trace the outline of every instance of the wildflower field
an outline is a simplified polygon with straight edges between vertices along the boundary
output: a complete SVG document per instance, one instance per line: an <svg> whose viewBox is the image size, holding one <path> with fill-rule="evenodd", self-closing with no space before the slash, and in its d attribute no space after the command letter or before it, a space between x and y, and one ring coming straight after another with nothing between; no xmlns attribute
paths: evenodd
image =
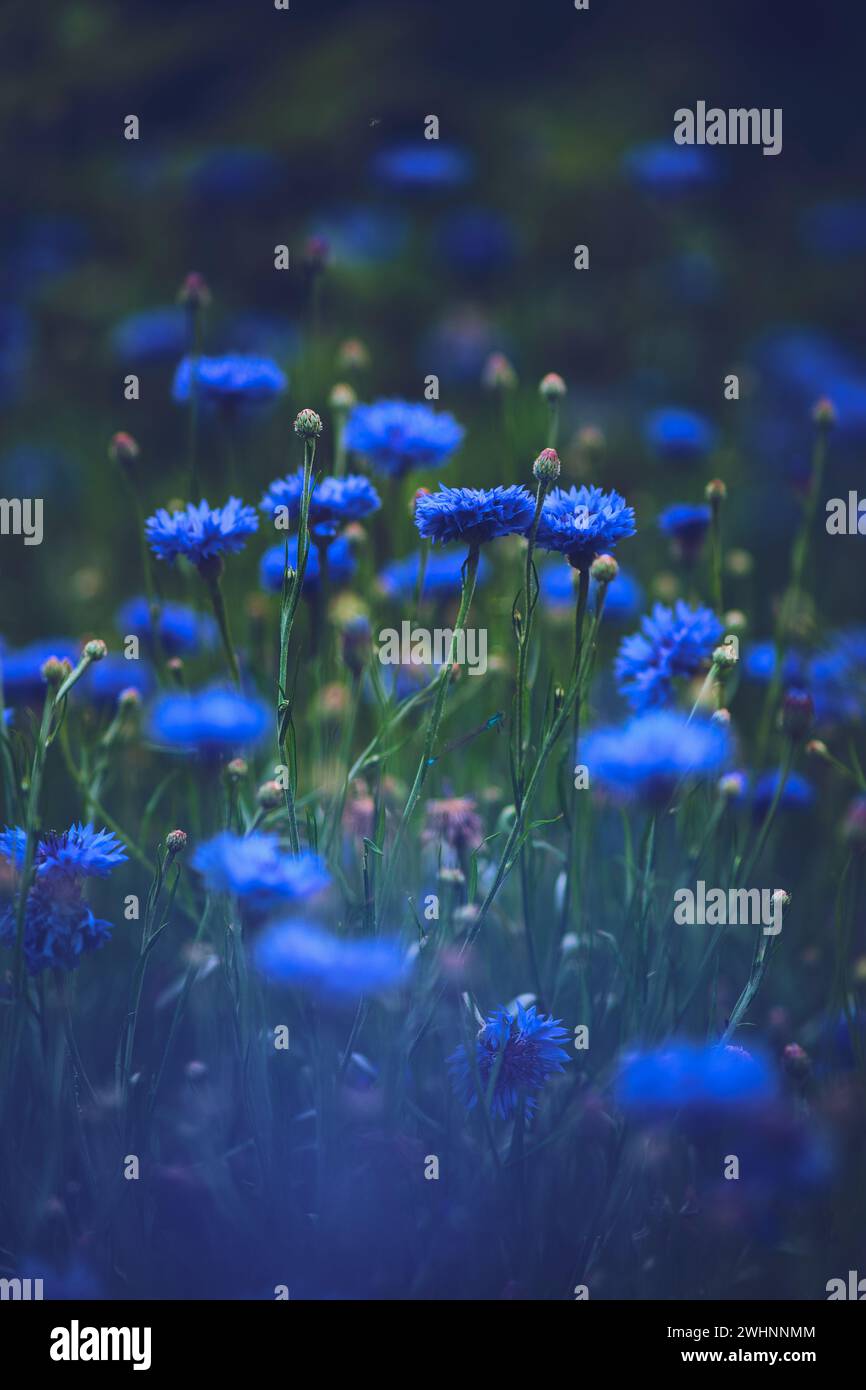
<svg viewBox="0 0 866 1390"><path fill-rule="evenodd" d="M513 4L454 17L442 6L131 6L88 0L47 26L22 5L4 17L4 97L16 143L4 166L11 210L0 226L0 786L0 1281L40 1281L46 1300L828 1300L866 1291L866 857L866 619L860 486L866 445L866 371L861 302L866 245L862 122L828 169L827 143L840 111L858 18L833 5L817 40L794 14L783 36L737 5L722 17L631 7L633 44L623 45L598 7L552 7L548 25ZM674 141L674 112L703 91L720 105L779 113L774 148ZM759 28L752 89L737 66L749 23ZM821 98L807 114L801 80L808 63Z"/></svg>

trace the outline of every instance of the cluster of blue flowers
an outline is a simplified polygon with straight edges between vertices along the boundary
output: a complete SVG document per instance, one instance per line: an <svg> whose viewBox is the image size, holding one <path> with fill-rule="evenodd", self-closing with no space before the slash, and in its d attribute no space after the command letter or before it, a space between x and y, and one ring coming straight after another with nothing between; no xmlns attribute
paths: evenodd
<svg viewBox="0 0 866 1390"><path fill-rule="evenodd" d="M336 586L348 583L354 576L357 566L355 556L350 541L343 537L338 537L326 546L318 544L312 546L308 553L302 590L305 595L315 594L319 591L321 574L321 555L325 558L328 584ZM285 542L275 544L264 553L260 561L259 576L262 588L271 593L281 593L288 554L288 567L296 571L298 562L298 535L293 535Z"/></svg>
<svg viewBox="0 0 866 1390"><path fill-rule="evenodd" d="M99 948L109 939L113 924L95 916L83 896L82 883L88 877L104 878L128 857L122 844L111 832L78 823L61 833L51 832L38 839L34 860L35 878L27 896L24 917L24 956L29 973L34 975L49 967L70 970L78 965L82 956ZM20 826L0 833L0 858L11 866L13 873L20 872L25 860L26 832ZM13 948L16 941L16 907L14 901L0 915L0 944Z"/></svg>
<svg viewBox="0 0 866 1390"><path fill-rule="evenodd" d="M596 783L618 799L638 798L652 804L664 805L682 780L704 781L718 776L729 763L731 755L730 734L724 725L697 717L691 720L674 711L652 710L634 717L623 726L592 731L582 744L580 754L589 770L591 783Z"/></svg>
<svg viewBox="0 0 866 1390"><path fill-rule="evenodd" d="M192 858L192 866L202 875L209 890L226 892L236 895L251 907L260 910L310 898L328 887L332 880L320 858L309 851L293 857L285 851L273 835L257 832L241 837L229 832L225 832L198 846Z"/></svg>

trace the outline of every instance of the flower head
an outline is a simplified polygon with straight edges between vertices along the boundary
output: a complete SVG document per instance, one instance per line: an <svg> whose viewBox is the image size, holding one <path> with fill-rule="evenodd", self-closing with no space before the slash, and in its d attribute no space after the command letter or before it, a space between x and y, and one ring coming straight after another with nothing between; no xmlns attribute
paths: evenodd
<svg viewBox="0 0 866 1390"><path fill-rule="evenodd" d="M617 1100L625 1111L646 1115L672 1116L678 1112L694 1115L714 1115L760 1109L777 1097L778 1083L774 1072L764 1059L735 1046L705 1045L673 1041L651 1051L628 1055L622 1060L616 1084Z"/></svg>
<svg viewBox="0 0 866 1390"><path fill-rule="evenodd" d="M575 569L587 568L598 553L612 551L618 540L635 534L634 511L616 491L605 493L599 487L582 485L568 489L555 488L545 497L536 536L538 548L563 553Z"/></svg>
<svg viewBox="0 0 866 1390"><path fill-rule="evenodd" d="M671 539L677 552L683 560L693 563L700 554L711 520L711 507L707 504L674 504L659 516L658 525L662 532Z"/></svg>
<svg viewBox="0 0 866 1390"><path fill-rule="evenodd" d="M530 1115L537 1105L537 1095L550 1075L561 1071L569 1056L561 1044L567 1035L559 1020L538 1013L535 1004L525 1009L518 1003L516 1015L501 1007L491 1012L475 1041L476 1064L484 1093L495 1067L496 1073L492 1103L492 1111L505 1119L514 1112L521 1097L525 1098L526 1110ZM462 1043L447 1060L455 1092L467 1108L472 1109L478 1103L473 1068Z"/></svg>
<svg viewBox="0 0 866 1390"><path fill-rule="evenodd" d="M591 783L598 783L617 797L624 799L634 796L662 805L682 779L704 780L719 776L730 758L730 734L725 726L696 717L689 722L685 716L672 711L653 710L634 717L623 726L593 731L581 745L581 757L588 767Z"/></svg>
<svg viewBox="0 0 866 1390"><path fill-rule="evenodd" d="M672 699L674 679L694 676L712 653L723 631L721 624L712 611L706 608L691 609L679 599L673 609L656 603L651 616L643 617L640 632L623 639L614 667L620 690L635 710L644 710L666 704Z"/></svg>
<svg viewBox="0 0 866 1390"><path fill-rule="evenodd" d="M491 489L451 488L440 484L440 491L419 496L416 503L415 522L421 536L437 542L460 541L471 546L487 542L498 537L525 531L532 521L534 514L534 502L527 490L520 485L498 486Z"/></svg>
<svg viewBox="0 0 866 1390"><path fill-rule="evenodd" d="M461 548L457 550L441 550L431 551L427 558L424 574L422 599L435 602L460 594L465 551ZM389 563L378 575L378 584L388 598L414 599L421 574L421 557L418 551L403 559ZM479 563L477 583L482 584L489 574L489 565L482 554Z"/></svg>
<svg viewBox="0 0 866 1390"><path fill-rule="evenodd" d="M159 697L151 710L149 725L151 737L158 743L177 751L196 752L209 756L223 755L237 748L258 743L265 735L271 723L271 713L261 701L243 695L235 690L216 685L195 693L190 692L168 693Z"/></svg>
<svg viewBox="0 0 866 1390"><path fill-rule="evenodd" d="M444 843L453 849L471 851L480 847L484 837L483 822L478 814L475 800L471 797L450 797L445 799L429 801L426 806L426 822L422 835L422 843Z"/></svg>
<svg viewBox="0 0 866 1390"><path fill-rule="evenodd" d="M381 400L373 404L356 406L347 420L344 439L347 449L366 457L376 469L391 476L402 477L411 470L444 464L461 444L465 432L450 413L435 411L425 404L416 404L398 400Z"/></svg>
<svg viewBox="0 0 866 1390"><path fill-rule="evenodd" d="M193 654L202 646L212 646L216 639L216 625L211 615L202 615L192 608L176 602L163 602L159 607L157 635L159 648L167 655L172 656ZM125 635L136 635L150 652L155 649L150 601L144 595L127 600L117 613L115 622L118 631Z"/></svg>
<svg viewBox="0 0 866 1390"><path fill-rule="evenodd" d="M814 788L806 779L793 771L786 779L778 807L783 810L807 810L815 800ZM752 794L752 805L756 818L763 818L767 813L776 795L779 784L779 771L765 773L757 779Z"/></svg>
<svg viewBox="0 0 866 1390"><path fill-rule="evenodd" d="M703 457L714 448L716 440L716 430L701 416L693 412L676 408L666 408L652 413L645 424L645 437L651 449L660 456L676 462L690 462Z"/></svg>
<svg viewBox="0 0 866 1390"><path fill-rule="evenodd" d="M305 990L326 1002L337 1004L354 1001L365 995L378 995L391 992L406 982L412 962L398 941L385 937L347 939L335 936L316 926L293 920L269 925L256 940L253 956L256 966L272 983Z"/></svg>
<svg viewBox="0 0 866 1390"><path fill-rule="evenodd" d="M28 971L34 975L48 967L71 969L77 966L82 955L98 948L108 940L112 929L110 922L96 918L83 897L82 884L86 877L105 877L128 857L123 845L110 831L78 823L63 833L49 832L38 840L34 860L35 880L27 895L24 918L24 955ZM0 833L0 858L8 862L15 873L23 867L27 833L19 826ZM0 944L11 948L16 942L16 907L11 903L0 917Z"/></svg>
<svg viewBox="0 0 866 1390"><path fill-rule="evenodd" d="M283 849L275 837L257 831L242 837L225 831L198 847L191 860L192 867L202 874L209 890L232 893L259 909L281 903L305 900L322 891L330 885L330 876L318 856L309 852L294 856Z"/></svg>
<svg viewBox="0 0 866 1390"><path fill-rule="evenodd" d="M382 502L372 483L365 476L349 474L343 477L324 477L313 488L310 501L309 525L315 539L325 539L334 535L339 527L358 520L379 508ZM285 508L288 524L293 525L299 520L303 492L304 470L300 469L295 473L273 481L263 496L260 509L272 518L279 508Z"/></svg>
<svg viewBox="0 0 866 1390"><path fill-rule="evenodd" d="M163 507L145 521L145 531L150 548L158 558L172 562L181 555L197 566L201 566L203 562L243 550L247 537L258 529L258 519L253 508L245 505L237 498L231 497L223 507L211 508L206 499L197 504L188 503L184 510L170 514Z"/></svg>
<svg viewBox="0 0 866 1390"><path fill-rule="evenodd" d="M42 639L18 650L3 650L0 654L0 673L2 677L4 698L10 705L41 702L45 692L46 682L43 667L52 658L75 665L78 659L78 646L70 638Z"/></svg>
<svg viewBox="0 0 866 1390"><path fill-rule="evenodd" d="M272 402L287 386L286 376L273 360L268 358L239 354L229 354L219 357L184 358L178 366L173 383L172 394L177 403L188 403L194 395L206 404L228 407L237 406L262 405Z"/></svg>
<svg viewBox="0 0 866 1390"><path fill-rule="evenodd" d="M352 547L347 539L338 536L326 549L327 576L329 585L338 586L351 580L356 570L356 563ZM260 562L259 573L261 588L274 593L281 593L286 562L286 542L279 542L264 553ZM308 552L302 591L305 595L318 592L320 578L320 546L312 545ZM298 562L298 537L294 535L287 539L289 568L296 571Z"/></svg>

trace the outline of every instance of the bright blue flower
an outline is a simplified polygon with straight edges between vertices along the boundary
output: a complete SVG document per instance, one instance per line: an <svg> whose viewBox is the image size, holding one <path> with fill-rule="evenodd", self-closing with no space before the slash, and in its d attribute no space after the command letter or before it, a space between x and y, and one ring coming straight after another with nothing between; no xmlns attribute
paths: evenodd
<svg viewBox="0 0 866 1390"><path fill-rule="evenodd" d="M515 1110L522 1095L525 1099L526 1112L531 1115L537 1104L537 1095L552 1074L563 1071L563 1063L571 1059L562 1044L568 1035L558 1019L538 1014L535 1004L526 1009L518 1002L516 1017L502 1006L490 1013L474 1044L477 1069L485 1098L492 1072L497 1069L491 1106L493 1113L507 1119ZM468 1057L465 1045L461 1044L447 1060L455 1092L468 1109L475 1108L478 1099L473 1067Z"/></svg>
<svg viewBox="0 0 866 1390"><path fill-rule="evenodd" d="M212 686L196 693L167 693L158 698L151 711L149 723L150 734L154 741L171 749L213 756L228 753L237 748L254 745L261 741L272 725L272 713L264 703L223 686Z"/></svg>
<svg viewBox="0 0 866 1390"><path fill-rule="evenodd" d="M331 879L323 863L317 855L307 851L295 857L282 847L276 837L255 831L244 837L224 832L197 847L191 861L193 868L202 874L209 890L234 894L260 909L284 903L304 900L322 891L330 885Z"/></svg>
<svg viewBox="0 0 866 1390"><path fill-rule="evenodd" d="M50 832L39 839L34 860L35 880L28 893L24 917L24 954L28 972L35 975L46 968L74 969L83 955L99 948L108 940L113 926L109 922L96 918L83 897L82 882L87 877L105 877L128 857L121 843L108 830L96 831L93 825L76 824L64 833ZM20 871L24 860L26 833L21 827L15 827L0 834L0 855ZM0 917L0 944L12 949L16 941L16 907L13 902Z"/></svg>
<svg viewBox="0 0 866 1390"><path fill-rule="evenodd" d="M376 177L392 188L409 192L453 188L466 182L472 174L472 162L467 154L456 148L437 141L421 141L392 147L378 153L373 162L373 171Z"/></svg>
<svg viewBox="0 0 866 1390"><path fill-rule="evenodd" d="M372 483L362 475L351 474L341 477L324 477L314 486L310 500L309 523L311 531L322 537L333 536L339 527L362 518L379 509L381 501ZM294 525L299 519L303 488L304 472L302 468L295 473L273 481L263 497L259 508L273 518L278 508L285 508L288 525Z"/></svg>
<svg viewBox="0 0 866 1390"><path fill-rule="evenodd" d="M354 575L357 565L352 547L346 539L338 538L327 546L327 577L329 586L338 586L348 583ZM283 578L286 561L286 543L279 542L264 553L260 562L259 574L261 587L269 592L278 593L282 591ZM305 595L318 592L320 576L320 546L313 543L309 548L302 591ZM288 563L290 568L296 569L298 560L298 537L294 535L288 538Z"/></svg>
<svg viewBox="0 0 866 1390"><path fill-rule="evenodd" d="M723 627L712 611L706 608L691 609L680 599L672 609L656 603L651 615L642 618L641 631L623 639L613 668L621 691L635 710L640 711L668 704L674 695L673 681L678 678L689 678L698 673L717 645L723 633Z"/></svg>
<svg viewBox="0 0 866 1390"><path fill-rule="evenodd" d="M166 361L175 362L188 345L189 327L187 316L182 307L171 306L149 309L126 317L112 330L111 345L114 358L123 365L141 365Z"/></svg>
<svg viewBox="0 0 866 1390"><path fill-rule="evenodd" d="M215 643L217 631L214 619L180 603L166 602L160 604L158 635L160 648L168 656L184 656L194 654L202 646L211 646ZM153 654L154 648L150 602L146 597L138 596L127 601L118 612L115 620L117 629L121 634L138 636L142 645Z"/></svg>
<svg viewBox="0 0 866 1390"><path fill-rule="evenodd" d="M659 529L674 542L675 549L684 560L693 563L700 554L711 520L711 510L708 504L674 504L663 512L658 519Z"/></svg>
<svg viewBox="0 0 866 1390"><path fill-rule="evenodd" d="M683 1041L671 1041L654 1050L625 1056L621 1062L615 1088L616 1100L625 1111L645 1116L673 1117L681 1112L690 1117L724 1115L763 1108L777 1098L778 1081L772 1068L764 1058L735 1046L701 1045Z"/></svg>
<svg viewBox="0 0 866 1390"><path fill-rule="evenodd" d="M80 650L79 645L67 638L44 639L17 650L4 650L0 656L0 671L2 675L4 699L10 705L41 702L45 692L45 682L41 674L42 665L51 657L70 661L73 666L77 663Z"/></svg>
<svg viewBox="0 0 866 1390"><path fill-rule="evenodd" d="M421 536L436 542L461 542L472 547L502 536L525 531L533 521L535 506L531 495L520 485L488 489L450 488L440 483L440 492L418 495L415 508L415 523Z"/></svg>
<svg viewBox="0 0 866 1390"><path fill-rule="evenodd" d="M172 392L174 399L181 403L189 403L194 386L202 403L227 407L260 405L272 402L287 387L287 378L275 362L268 358L237 354L229 354L219 357L200 357L196 359L193 373L193 359L186 357L180 363L175 374Z"/></svg>
<svg viewBox="0 0 866 1390"><path fill-rule="evenodd" d="M814 788L806 779L793 771L787 778L779 805L779 810L805 810L811 806L815 798ZM757 818L763 818L769 809L775 796L779 782L779 771L762 774L755 784L752 795L753 810Z"/></svg>
<svg viewBox="0 0 866 1390"><path fill-rule="evenodd" d="M151 694L155 685L155 679L149 664L142 659L129 660L122 656L110 654L98 662L92 664L76 689L85 698L94 704L104 706L113 706L123 691L134 687L144 699Z"/></svg>
<svg viewBox="0 0 866 1390"><path fill-rule="evenodd" d="M704 417L692 412L676 408L665 408L652 413L646 420L644 430L646 440L651 449L661 457L677 462L697 461L707 455L715 446L717 436L714 428Z"/></svg>
<svg viewBox="0 0 866 1390"><path fill-rule="evenodd" d="M774 643L769 641L755 644L749 647L743 661L743 670L748 679L764 684L771 680L774 672L776 656ZM806 663L801 655L792 648L782 655L782 679L785 686L803 686L807 685Z"/></svg>
<svg viewBox="0 0 866 1390"><path fill-rule="evenodd" d="M366 457L376 469L390 476L401 477L412 470L444 464L461 444L465 432L450 413L435 411L426 404L416 404L398 400L381 400L369 405L357 405L347 419L344 441L347 449Z"/></svg>
<svg viewBox="0 0 866 1390"><path fill-rule="evenodd" d="M158 558L172 562L180 555L199 567L204 561L245 549L247 537L258 529L259 522L253 507L244 505L239 498L231 497L223 507L211 508L206 499L197 504L188 503L185 509L171 514L162 507L145 522L145 531L150 548Z"/></svg>
<svg viewBox="0 0 866 1390"><path fill-rule="evenodd" d="M591 784L599 784L618 798L636 797L658 804L664 804L682 779L705 780L719 775L730 760L731 744L728 728L696 716L689 722L686 716L673 711L653 710L634 717L624 725L591 732L581 744L580 759L587 766Z"/></svg>
<svg viewBox="0 0 866 1390"><path fill-rule="evenodd" d="M265 977L275 984L305 990L326 1002L349 1003L365 995L382 995L399 988L408 978L412 962L398 940L385 937L339 938L316 926L299 921L289 920L269 925L257 939L253 953L254 962Z"/></svg>
<svg viewBox="0 0 866 1390"><path fill-rule="evenodd" d="M429 552L425 568L422 599L432 602L437 602L460 594L462 582L462 570L466 555L465 550L461 548L456 551L438 550ZM389 563L379 574L378 582L385 595L392 599L415 599L420 575L421 557L418 551L400 560ZM483 555L479 559L477 583L482 584L489 575L489 565Z"/></svg>
<svg viewBox="0 0 866 1390"><path fill-rule="evenodd" d="M575 569L586 569L598 554L612 551L620 540L636 533L634 511L616 491L606 493L598 487L582 485L568 489L554 488L545 496L535 541L539 548L564 554Z"/></svg>
<svg viewBox="0 0 866 1390"><path fill-rule="evenodd" d="M704 188L717 177L718 168L706 150L692 146L680 146L662 140L637 146L627 152L623 160L625 170L639 187L650 193L668 195L686 194Z"/></svg>

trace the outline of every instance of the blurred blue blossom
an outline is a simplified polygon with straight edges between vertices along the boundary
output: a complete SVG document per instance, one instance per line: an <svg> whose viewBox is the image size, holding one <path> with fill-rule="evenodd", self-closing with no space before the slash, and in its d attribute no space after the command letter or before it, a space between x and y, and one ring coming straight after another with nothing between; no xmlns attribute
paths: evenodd
<svg viewBox="0 0 866 1390"><path fill-rule="evenodd" d="M743 660L743 670L748 679L764 684L771 680L775 667L775 644L770 641L752 644L748 649ZM795 650L789 649L782 654L782 679L785 686L791 685L802 686L807 683L807 664L803 656Z"/></svg>
<svg viewBox="0 0 866 1390"><path fill-rule="evenodd" d="M716 431L704 417L696 413L678 408L665 408L654 412L647 418L644 429L645 437L650 448L661 457L677 462L696 461L711 452L716 442Z"/></svg>
<svg viewBox="0 0 866 1390"><path fill-rule="evenodd" d="M411 969L411 960L397 940L386 937L337 937L316 926L293 920L271 924L257 938L253 952L255 964L265 977L275 984L305 990L324 1001L336 1004L352 1002L365 995L381 995L395 990L407 980Z"/></svg>
<svg viewBox="0 0 866 1390"><path fill-rule="evenodd" d="M327 546L327 576L329 585L338 586L351 581L357 567L352 547L346 538L339 537ZM269 592L281 593L286 557L286 544L279 542L264 552L260 562L259 574L261 587ZM320 575L320 548L316 543L309 547L302 591L305 595L318 592ZM293 569L297 569L298 553L298 537L294 535L288 538L288 566Z"/></svg>
<svg viewBox="0 0 866 1390"><path fill-rule="evenodd" d="M448 215L440 226L438 233L439 246L444 257L454 270L475 279L500 272L512 264L516 251L514 230L510 221L501 214L482 207L461 209Z"/></svg>
<svg viewBox="0 0 866 1390"><path fill-rule="evenodd" d="M449 597L459 595L462 583L462 572L466 557L465 549L461 548L456 551L440 550L431 550L427 557L424 573L423 600L438 602ZM378 575L378 584L387 597L411 600L415 598L421 569L421 557L418 551L402 559L390 562ZM479 561L477 583L481 584L488 578L490 566L482 554Z"/></svg>
<svg viewBox="0 0 866 1390"><path fill-rule="evenodd" d="M202 403L228 408L266 405L270 403L287 388L287 376L271 358L233 353L218 357L183 358L176 371L172 391L174 399L180 403L188 403L195 388Z"/></svg>
<svg viewBox="0 0 866 1390"><path fill-rule="evenodd" d="M635 617L643 603L643 591L635 577L628 571L621 569L616 577L606 588L603 618L616 623L628 622ZM539 577L541 600L552 611L562 610L573 612L576 600L575 572L569 564L560 562L545 565L541 570ZM590 580L589 603L592 610L598 588L596 581Z"/></svg>
<svg viewBox="0 0 866 1390"><path fill-rule="evenodd" d="M137 690L142 698L149 696L155 687L155 677L149 664L142 659L132 660L119 655L110 654L102 660L91 665L75 690L96 706L113 706L124 691L131 688Z"/></svg>
<svg viewBox="0 0 866 1390"><path fill-rule="evenodd" d="M866 628L854 628L838 633L825 650L817 654L809 664L805 682L814 699L816 721L823 726L859 724L866 714Z"/></svg>
<svg viewBox="0 0 866 1390"><path fill-rule="evenodd" d="M408 230L407 220L392 209L385 210L359 204L336 208L316 218L313 235L322 237L329 244L335 264L353 266L376 265L394 260L406 245Z"/></svg>
<svg viewBox="0 0 866 1390"><path fill-rule="evenodd" d="M159 605L158 638L160 648L168 656L185 656L194 654L203 646L213 646L217 637L216 623L211 615L203 614L184 604L168 601ZM124 635L136 635L150 653L155 652L150 602L145 596L137 596L127 601L118 611L115 622L118 632Z"/></svg>
<svg viewBox="0 0 866 1390"><path fill-rule="evenodd" d="M393 146L378 153L373 160L373 173L382 183L396 190L411 192L431 191L454 188L467 182L473 171L473 162L468 154L455 147L436 140L423 140Z"/></svg>
<svg viewBox="0 0 866 1390"><path fill-rule="evenodd" d="M627 151L623 158L623 167L633 182L646 192L661 195L673 196L687 194L706 187L718 177L719 166L706 149L690 146L679 146L667 140L642 144Z"/></svg>
<svg viewBox="0 0 866 1390"><path fill-rule="evenodd" d="M591 732L581 744L580 757L588 768L591 785L599 784L618 798L636 797L658 804L664 804L682 779L704 780L718 776L730 760L731 744L728 728L697 716L689 722L686 716L673 711L653 710L634 717L624 725Z"/></svg>
<svg viewBox="0 0 866 1390"><path fill-rule="evenodd" d="M491 1012L475 1040L475 1067L470 1061L465 1045L461 1044L447 1060L455 1092L468 1110L477 1106L478 1098L474 1077L477 1068L483 1094L487 1095L488 1085L495 1072L491 1111L505 1119L514 1113L522 1096L525 1100L526 1113L531 1115L536 1107L538 1094L550 1076L564 1070L563 1064L571 1059L562 1044L568 1036L559 1020L538 1013L535 1004L525 1008L518 1002L516 1015L501 1007Z"/></svg>
<svg viewBox="0 0 866 1390"><path fill-rule="evenodd" d="M62 637L43 639L17 650L3 650L0 656L0 673L2 677L5 702L12 704L41 702L45 691L45 683L40 671L43 665L51 656L76 664L79 654L79 645L71 639Z"/></svg>
<svg viewBox="0 0 866 1390"><path fill-rule="evenodd" d="M189 176L189 187L194 196L204 204L230 204L250 202L278 191L283 177L281 161L269 151L252 146L236 146L215 149L204 154L196 162Z"/></svg>
<svg viewBox="0 0 866 1390"><path fill-rule="evenodd" d="M674 542L681 557L688 562L694 562L700 554L711 520L711 510L708 504L690 504L684 503L671 505L658 517L658 525L662 532Z"/></svg>
<svg viewBox="0 0 866 1390"><path fill-rule="evenodd" d="M626 1055L621 1062L615 1085L616 1100L625 1111L639 1115L672 1118L679 1113L708 1115L762 1108L778 1096L778 1080L769 1063L759 1054L752 1054L737 1046L701 1045L684 1041L671 1041L656 1049Z"/></svg>
<svg viewBox="0 0 866 1390"><path fill-rule="evenodd" d="M132 366L170 361L174 362L187 349L189 338L189 327L186 312L176 305L145 310L126 317L111 331L111 348L116 361Z"/></svg>
<svg viewBox="0 0 866 1390"><path fill-rule="evenodd" d="M779 805L782 810L804 810L809 808L814 801L815 795L813 786L799 774L792 772L787 778ZM769 809L775 796L779 783L779 771L762 774L755 783L752 794L752 803L754 812L757 817L764 817Z"/></svg>
<svg viewBox="0 0 866 1390"><path fill-rule="evenodd" d="M272 727L272 713L264 703L228 688L216 685L197 692L166 693L157 699L150 713L149 731L155 742L177 751L198 752L208 756L217 756L260 742Z"/></svg>
<svg viewBox="0 0 866 1390"><path fill-rule="evenodd" d="M309 528L321 539L335 534L339 526L361 519L380 508L381 501L373 484L363 475L349 474L341 477L324 477L314 485L311 496L309 514ZM286 508L286 520L291 526L299 520L305 470L301 468L294 473L273 481L261 499L260 509L273 518L278 508Z"/></svg>
<svg viewBox="0 0 866 1390"><path fill-rule="evenodd" d="M191 860L192 867L202 875L209 891L232 893L260 910L283 903L305 900L323 891L331 884L330 876L318 856L310 852L293 855L273 836L257 831L242 837L227 831L198 846Z"/></svg>
<svg viewBox="0 0 866 1390"><path fill-rule="evenodd" d="M344 438L346 448L365 457L378 470L390 476L401 477L413 469L430 467L445 463L460 445L465 432L450 413L434 411L429 405L395 400L380 400L371 405L357 405L347 420Z"/></svg>
<svg viewBox="0 0 866 1390"><path fill-rule="evenodd" d="M718 643L723 633L722 625L711 610L703 607L692 609L679 599L672 610L659 603L654 605L652 614L641 619L641 631L623 639L615 662L614 671L620 690L636 711L667 704L674 696L674 679L692 677L698 673Z"/></svg>

